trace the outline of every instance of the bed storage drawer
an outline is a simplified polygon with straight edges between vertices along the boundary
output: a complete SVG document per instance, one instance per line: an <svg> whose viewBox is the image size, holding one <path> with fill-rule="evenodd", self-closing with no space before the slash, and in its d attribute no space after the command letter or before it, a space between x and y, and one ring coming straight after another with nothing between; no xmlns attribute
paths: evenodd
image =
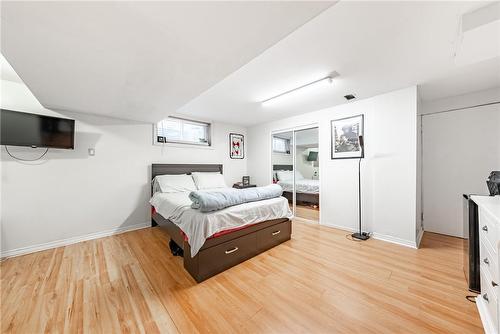
<svg viewBox="0 0 500 334"><path fill-rule="evenodd" d="M199 269L198 267L200 280L207 278L225 270L239 263L256 255L256 234L252 233L231 240L203 250L199 252Z"/></svg>
<svg viewBox="0 0 500 334"><path fill-rule="evenodd" d="M269 249L281 243L290 239L291 235L291 221L287 221L263 229L257 232L257 248L259 252Z"/></svg>
<svg viewBox="0 0 500 334"><path fill-rule="evenodd" d="M184 242L184 267L198 283L217 274L285 241L290 239L291 231L291 221L285 218L271 220L239 230L211 239L207 239L204 245L195 257L190 257L190 248L189 243Z"/></svg>

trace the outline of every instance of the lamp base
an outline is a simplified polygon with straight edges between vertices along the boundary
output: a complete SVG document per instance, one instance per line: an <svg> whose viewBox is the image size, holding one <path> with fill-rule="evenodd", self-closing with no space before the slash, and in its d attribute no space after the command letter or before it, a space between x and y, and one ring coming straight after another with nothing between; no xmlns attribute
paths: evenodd
<svg viewBox="0 0 500 334"><path fill-rule="evenodd" d="M350 236L352 236L352 238L360 240L368 240L370 237L368 233L364 232L360 233L354 233Z"/></svg>

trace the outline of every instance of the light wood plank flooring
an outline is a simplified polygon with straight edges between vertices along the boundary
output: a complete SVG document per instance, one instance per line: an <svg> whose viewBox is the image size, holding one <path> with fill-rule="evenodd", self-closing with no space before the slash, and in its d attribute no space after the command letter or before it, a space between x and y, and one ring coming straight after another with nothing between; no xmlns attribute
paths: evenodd
<svg viewBox="0 0 500 334"><path fill-rule="evenodd" d="M158 228L150 228L5 260L1 264L1 331L21 333L61 332L74 333L162 332L167 333L270 333L481 333L482 329L475 305L464 299L468 293L461 267L460 239L426 233L419 251L375 240L362 243L347 240L346 232L316 225L294 222L291 240L200 284L196 284L182 267L181 259L170 255L167 244L167 235Z"/></svg>
<svg viewBox="0 0 500 334"><path fill-rule="evenodd" d="M319 208L314 208L306 206L301 205L297 205L296 208L296 217L302 218L308 220L316 222L319 222L319 212L320 214Z"/></svg>

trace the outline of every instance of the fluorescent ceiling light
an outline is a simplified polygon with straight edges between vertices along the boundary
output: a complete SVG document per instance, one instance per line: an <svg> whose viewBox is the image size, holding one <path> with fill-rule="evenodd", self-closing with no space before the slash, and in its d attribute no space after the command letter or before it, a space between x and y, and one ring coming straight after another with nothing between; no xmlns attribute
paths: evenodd
<svg viewBox="0 0 500 334"><path fill-rule="evenodd" d="M286 97L297 96L299 93L302 94L306 91L312 90L318 88L318 86L330 85L334 78L338 76L338 72L333 72L327 76L292 89L284 92L277 95L261 101L262 105L265 106L275 103L277 101L281 100Z"/></svg>

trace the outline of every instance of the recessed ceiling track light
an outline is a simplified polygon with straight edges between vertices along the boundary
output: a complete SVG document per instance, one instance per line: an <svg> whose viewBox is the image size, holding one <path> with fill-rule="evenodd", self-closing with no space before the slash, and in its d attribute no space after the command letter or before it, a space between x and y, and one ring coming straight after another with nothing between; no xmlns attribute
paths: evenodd
<svg viewBox="0 0 500 334"><path fill-rule="evenodd" d="M296 88L286 91L275 96L269 98L262 101L260 102L264 105L267 105L283 97L291 95L296 92L301 91L305 88L310 88L313 86L317 86L321 84L331 84L333 80L333 78L337 77L339 75L337 72L333 72L327 76L300 86Z"/></svg>

